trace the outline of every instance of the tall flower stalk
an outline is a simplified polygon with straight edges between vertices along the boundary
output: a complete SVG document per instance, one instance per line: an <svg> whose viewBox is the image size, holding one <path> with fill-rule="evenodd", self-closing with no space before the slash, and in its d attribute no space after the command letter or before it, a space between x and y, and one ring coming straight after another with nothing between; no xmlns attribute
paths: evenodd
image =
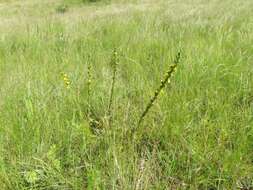
<svg viewBox="0 0 253 190"><path fill-rule="evenodd" d="M140 126L143 121L145 117L148 113L149 111L152 107L154 103L157 99L162 90L163 90L170 80L170 79L172 75L176 70L177 67L180 60L180 56L181 56L180 52L179 52L176 57L173 64L170 66L164 77L161 81L160 85L148 103L145 109L142 113L138 121L137 126L138 127Z"/></svg>
<svg viewBox="0 0 253 190"><path fill-rule="evenodd" d="M111 126L112 120L112 109L113 99L115 86L116 80L117 69L118 63L119 62L118 59L118 54L116 49L115 49L112 56L111 63L113 73L112 78L112 82L110 91L110 95L108 109L109 125L110 126Z"/></svg>
<svg viewBox="0 0 253 190"><path fill-rule="evenodd" d="M88 74L87 78L88 77L87 81L87 85L88 91L87 89L88 101L88 118L90 122L91 118L91 81L92 77L91 70L91 60L90 55L88 55L87 70L87 76Z"/></svg>

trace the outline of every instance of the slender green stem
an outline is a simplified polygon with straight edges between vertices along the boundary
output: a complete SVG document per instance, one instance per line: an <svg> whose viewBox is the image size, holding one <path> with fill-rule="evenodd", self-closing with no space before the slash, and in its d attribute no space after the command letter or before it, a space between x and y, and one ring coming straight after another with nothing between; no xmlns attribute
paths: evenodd
<svg viewBox="0 0 253 190"><path fill-rule="evenodd" d="M87 71L88 79L87 84L88 92L87 90L88 96L88 118L90 121L91 117L91 80L92 76L91 71L91 63L90 54L88 57L87 67Z"/></svg>
<svg viewBox="0 0 253 190"><path fill-rule="evenodd" d="M111 62L112 67L113 71L112 82L110 93L110 96L108 108L109 126L111 126L112 120L112 109L113 99L115 86L116 80L117 67L118 63L118 54L116 50L114 50Z"/></svg>

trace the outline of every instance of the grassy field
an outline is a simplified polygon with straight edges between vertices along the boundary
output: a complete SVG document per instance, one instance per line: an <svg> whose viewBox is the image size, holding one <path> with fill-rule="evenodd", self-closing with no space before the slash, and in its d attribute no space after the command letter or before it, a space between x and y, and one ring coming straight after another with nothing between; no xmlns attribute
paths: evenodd
<svg viewBox="0 0 253 190"><path fill-rule="evenodd" d="M247 0L117 0L93 2L76 0L0 0L0 190L85 190L115 189L130 190L184 190L236 190L253 190L253 184L253 0ZM138 126L138 121L179 51L181 56L176 70L151 107Z"/></svg>

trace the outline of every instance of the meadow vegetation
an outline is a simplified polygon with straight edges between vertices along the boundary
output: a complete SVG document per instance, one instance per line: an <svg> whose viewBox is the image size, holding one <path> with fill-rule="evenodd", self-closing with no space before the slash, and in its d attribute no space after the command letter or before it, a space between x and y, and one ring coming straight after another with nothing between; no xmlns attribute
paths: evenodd
<svg viewBox="0 0 253 190"><path fill-rule="evenodd" d="M95 2L80 0L0 0L0 190L27 190L108 189L137 190L190 189L211 190L234 189L248 190L253 189L253 0L135 0L131 1L121 0L99 1ZM175 71L173 65L177 58L180 51L180 58Z"/></svg>

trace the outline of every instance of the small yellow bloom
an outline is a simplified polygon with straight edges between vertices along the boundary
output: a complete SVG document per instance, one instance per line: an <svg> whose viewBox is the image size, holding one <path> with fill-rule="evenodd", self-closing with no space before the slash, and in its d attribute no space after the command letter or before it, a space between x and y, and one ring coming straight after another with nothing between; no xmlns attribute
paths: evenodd
<svg viewBox="0 0 253 190"><path fill-rule="evenodd" d="M70 83L71 85L70 79L67 74L62 72L61 75L62 73L64 83L66 88L69 89L70 87Z"/></svg>

